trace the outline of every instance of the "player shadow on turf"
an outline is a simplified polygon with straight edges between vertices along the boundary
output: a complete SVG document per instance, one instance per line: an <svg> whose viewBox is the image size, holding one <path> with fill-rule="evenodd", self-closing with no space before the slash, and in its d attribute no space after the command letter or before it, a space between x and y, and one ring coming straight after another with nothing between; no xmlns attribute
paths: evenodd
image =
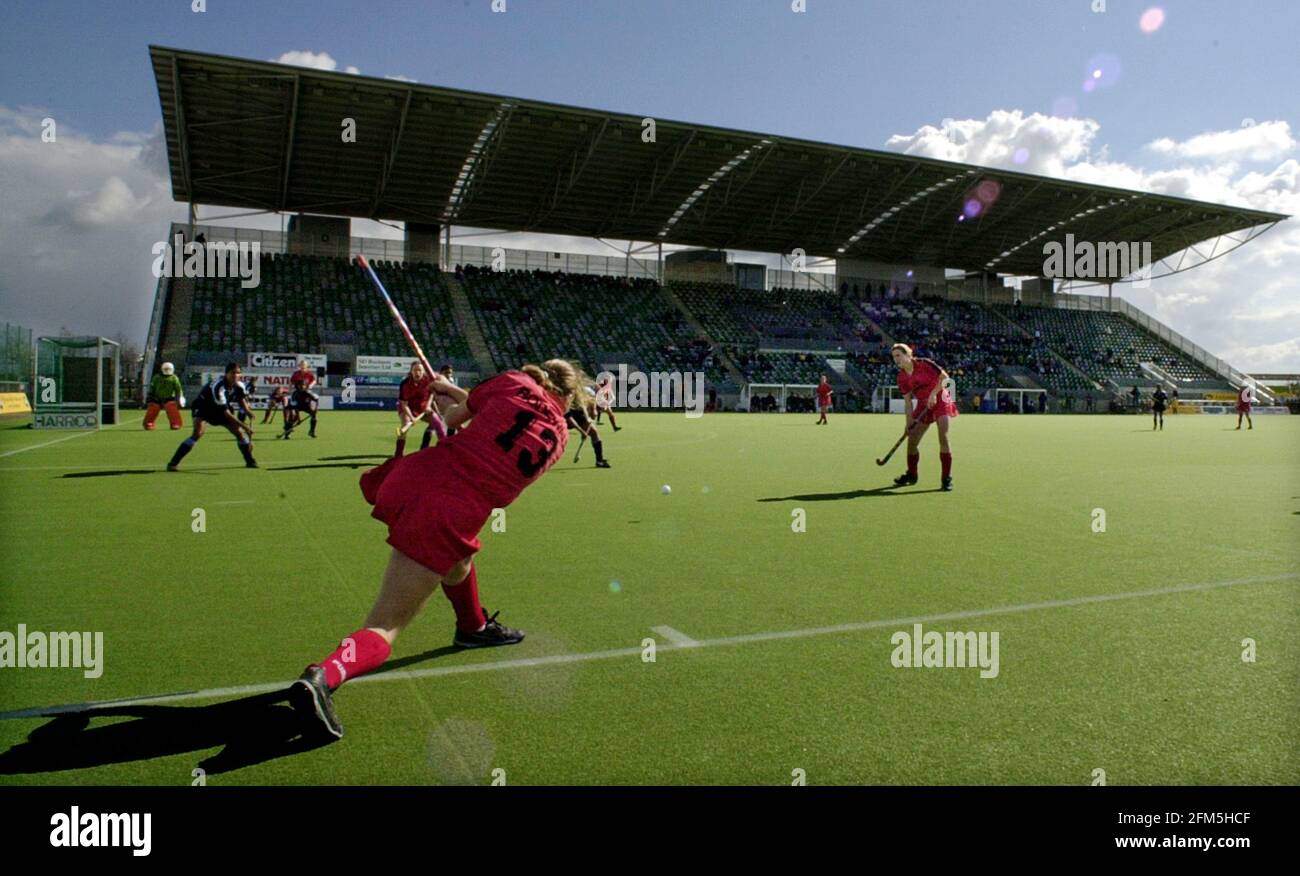
<svg viewBox="0 0 1300 876"><path fill-rule="evenodd" d="M868 490L864 489L831 493L821 493L797 495L782 497L771 497L758 499L759 502L809 501L826 501L876 497L916 495L943 491L938 488L917 490L913 489L901 489L893 484Z"/></svg>
<svg viewBox="0 0 1300 876"><path fill-rule="evenodd" d="M367 461L355 462L335 462L266 467L271 471L282 471L337 468L358 469L375 467L376 463L373 458L367 458Z"/></svg>
<svg viewBox="0 0 1300 876"><path fill-rule="evenodd" d="M28 735L27 740L0 753L0 775L15 775L83 769L184 754L222 746L222 750L194 764L209 774L219 774L321 747L333 738L304 734L314 728L304 728L301 719L287 704L287 689L201 707L146 705L96 708L81 712L56 715ZM95 719L125 717L135 719L91 726Z"/></svg>
<svg viewBox="0 0 1300 876"><path fill-rule="evenodd" d="M387 672L400 669L410 665L452 654L460 653L463 649L450 645L436 648L417 654L385 662L382 667L374 672L375 677Z"/></svg>
<svg viewBox="0 0 1300 876"><path fill-rule="evenodd" d="M62 479L69 479L137 475L162 474L175 474L175 472L166 472L161 469L139 469L135 470L104 470L66 473L58 477ZM186 470L185 474L201 474L210 475L215 473L210 471Z"/></svg>

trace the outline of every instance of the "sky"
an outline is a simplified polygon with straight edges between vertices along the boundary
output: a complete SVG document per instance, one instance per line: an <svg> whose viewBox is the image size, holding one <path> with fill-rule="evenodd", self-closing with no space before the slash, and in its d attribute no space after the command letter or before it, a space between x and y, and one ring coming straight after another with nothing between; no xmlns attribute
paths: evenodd
<svg viewBox="0 0 1300 876"><path fill-rule="evenodd" d="M889 0L454 0L347 2L280 0L124 0L116 3L7 0L0 6L0 318L47 333L61 329L144 340L153 298L152 247L186 208L172 200L156 91L147 49L151 44L317 67L877 149L884 149L1300 215L1300 4L1292 0ZM1189 272L1117 293L1247 372L1300 371L1300 228L1300 218L1283 223L1236 253ZM508 234L503 245L611 254L601 243ZM395 229L358 221L353 234L400 235ZM57 123L56 142L42 142L42 119ZM279 228L278 216L247 223ZM214 205L200 216L230 212Z"/></svg>

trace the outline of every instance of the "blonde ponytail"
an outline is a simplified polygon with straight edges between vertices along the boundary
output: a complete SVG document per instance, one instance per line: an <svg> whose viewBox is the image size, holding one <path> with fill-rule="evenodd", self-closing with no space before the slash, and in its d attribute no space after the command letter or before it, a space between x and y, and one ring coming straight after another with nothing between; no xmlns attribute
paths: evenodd
<svg viewBox="0 0 1300 876"><path fill-rule="evenodd" d="M583 387L591 382L580 366L562 359L551 359L543 362L541 366L530 364L525 365L520 369L535 380L543 389L564 400L567 406L572 407L583 403Z"/></svg>

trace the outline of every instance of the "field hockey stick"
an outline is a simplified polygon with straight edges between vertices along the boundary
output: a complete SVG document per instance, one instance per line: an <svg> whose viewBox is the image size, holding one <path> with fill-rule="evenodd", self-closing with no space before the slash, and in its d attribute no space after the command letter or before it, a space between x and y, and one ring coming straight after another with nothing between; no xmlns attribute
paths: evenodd
<svg viewBox="0 0 1300 876"><path fill-rule="evenodd" d="M281 432L285 435L290 434L303 424L308 422L312 419L310 415L299 411L297 418L290 426L287 430Z"/></svg>
<svg viewBox="0 0 1300 876"><path fill-rule="evenodd" d="M877 458L875 461L878 466L883 466L887 464L899 447L908 436L906 431L894 444L883 458Z"/></svg>
<svg viewBox="0 0 1300 876"><path fill-rule="evenodd" d="M587 435L584 431L583 433L581 433L580 443L574 458L574 463L578 462L581 451L587 439Z"/></svg>
<svg viewBox="0 0 1300 876"><path fill-rule="evenodd" d="M908 427L883 458L877 458L876 463L879 467L887 464L897 450L901 445L909 436L910 429L920 422L919 418L913 420L913 423Z"/></svg>
<svg viewBox="0 0 1300 876"><path fill-rule="evenodd" d="M358 255L357 261L369 275L378 290L384 299L401 332L423 366L426 374L433 375L434 373L421 347L414 337L405 320L375 271L363 255Z"/></svg>

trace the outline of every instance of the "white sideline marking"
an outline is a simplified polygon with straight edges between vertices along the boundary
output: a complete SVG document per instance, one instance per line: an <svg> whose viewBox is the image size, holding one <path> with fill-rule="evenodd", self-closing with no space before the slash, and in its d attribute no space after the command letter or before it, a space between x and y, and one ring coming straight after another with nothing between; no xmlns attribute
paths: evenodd
<svg viewBox="0 0 1300 876"><path fill-rule="evenodd" d="M652 627L652 631L659 634L670 641L673 645L681 648L698 647L700 643L681 632L669 626L663 625Z"/></svg>
<svg viewBox="0 0 1300 876"><path fill-rule="evenodd" d="M1300 572L1109 594L1103 594L989 608L848 623L822 627L756 633L696 641L690 646L674 644L662 646L660 650L715 647L770 641L807 638L822 635L857 632L885 627L896 627L1001 615L1220 589L1249 584L1273 583L1300 579ZM494 661L410 670L383 671L351 680L348 685L428 678L471 673L577 663L641 655L640 646L600 651ZM287 689L291 681L283 681L75 704L0 712L0 720L69 714L119 707L260 694Z"/></svg>
<svg viewBox="0 0 1300 876"><path fill-rule="evenodd" d="M99 430L91 430L77 433L38 444L20 448L0 453L0 458L8 457L20 453L48 446L72 439L96 434L104 429L111 429L125 424L125 420L103 427Z"/></svg>
<svg viewBox="0 0 1300 876"><path fill-rule="evenodd" d="M0 453L0 458L8 457L20 453L45 447L65 441L96 434L95 430L76 433L53 440Z"/></svg>

